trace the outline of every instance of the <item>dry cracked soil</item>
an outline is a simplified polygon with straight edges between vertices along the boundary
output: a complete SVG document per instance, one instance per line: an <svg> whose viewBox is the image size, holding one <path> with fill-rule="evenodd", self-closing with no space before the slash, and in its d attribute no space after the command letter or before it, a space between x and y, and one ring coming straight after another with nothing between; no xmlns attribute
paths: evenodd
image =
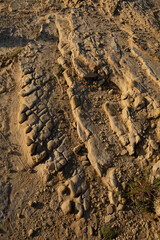
<svg viewBox="0 0 160 240"><path fill-rule="evenodd" d="M9 239L66 240L76 239L105 240L115 239L120 240L139 239L160 240L160 234L160 91L160 0L14 0L0 0L0 239L5 240Z"/></svg>

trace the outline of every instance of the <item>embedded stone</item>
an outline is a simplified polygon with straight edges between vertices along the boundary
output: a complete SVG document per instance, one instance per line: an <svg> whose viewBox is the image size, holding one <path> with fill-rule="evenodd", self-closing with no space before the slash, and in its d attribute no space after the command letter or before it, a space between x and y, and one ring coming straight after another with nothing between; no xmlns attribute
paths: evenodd
<svg viewBox="0 0 160 240"><path fill-rule="evenodd" d="M28 124L33 125L38 122L38 118L36 114L32 113L28 118L28 122L27 120Z"/></svg>
<svg viewBox="0 0 160 240"><path fill-rule="evenodd" d="M51 134L51 132L46 126L42 129L40 137L41 141L45 141Z"/></svg>
<svg viewBox="0 0 160 240"><path fill-rule="evenodd" d="M50 130L54 129L53 128L53 124L51 120L49 120L48 122L47 120L46 127Z"/></svg>
<svg viewBox="0 0 160 240"><path fill-rule="evenodd" d="M39 162L40 161L44 160L47 155L46 151L44 151L40 153L38 157Z"/></svg>
<svg viewBox="0 0 160 240"><path fill-rule="evenodd" d="M122 211L124 209L124 205L123 204L119 204L117 207L117 211Z"/></svg>
<svg viewBox="0 0 160 240"><path fill-rule="evenodd" d="M32 130L31 126L27 126L25 130L25 132L26 134L32 131Z"/></svg>
<svg viewBox="0 0 160 240"><path fill-rule="evenodd" d="M61 208L63 212L65 215L71 212L72 210L72 205L73 205L71 200L66 200L66 201L62 203Z"/></svg>
<svg viewBox="0 0 160 240"><path fill-rule="evenodd" d="M36 140L38 133L37 127L34 127L33 125L32 130L29 135L33 140Z"/></svg>
<svg viewBox="0 0 160 240"><path fill-rule="evenodd" d="M48 113L43 114L40 118L40 120L44 123L45 123L50 120L50 115L49 117Z"/></svg>
<svg viewBox="0 0 160 240"><path fill-rule="evenodd" d="M35 90L34 92L29 95L30 96L25 96L24 99L25 104L26 104L29 109L33 108L36 104L38 100L38 97Z"/></svg>
<svg viewBox="0 0 160 240"><path fill-rule="evenodd" d="M81 105L81 101L78 95L74 95L71 99L70 102L72 110L76 108Z"/></svg>
<svg viewBox="0 0 160 240"><path fill-rule="evenodd" d="M31 74L27 74L29 75L24 75L22 79L22 88L23 88L29 84L30 84L33 78Z"/></svg>
<svg viewBox="0 0 160 240"><path fill-rule="evenodd" d="M49 151L52 151L55 145L55 144L54 140L50 140L47 144L47 147Z"/></svg>
<svg viewBox="0 0 160 240"><path fill-rule="evenodd" d="M29 146L33 143L33 140L29 137L27 135L26 141L26 145Z"/></svg>
<svg viewBox="0 0 160 240"><path fill-rule="evenodd" d="M134 106L135 110L140 110L145 107L146 103L144 98L140 95L136 97L134 102Z"/></svg>
<svg viewBox="0 0 160 240"><path fill-rule="evenodd" d="M160 217L160 197L156 197L154 201L154 206L155 212L158 217Z"/></svg>
<svg viewBox="0 0 160 240"><path fill-rule="evenodd" d="M36 86L32 83L26 86L26 87L21 90L21 96L24 97L30 95L30 94L38 89L38 87Z"/></svg>
<svg viewBox="0 0 160 240"><path fill-rule="evenodd" d="M28 109L28 107L24 104L22 104L21 107L21 113L25 113Z"/></svg>
<svg viewBox="0 0 160 240"><path fill-rule="evenodd" d="M97 73L91 72L89 72L85 74L84 77L86 80L95 80L97 77L98 76Z"/></svg>
<svg viewBox="0 0 160 240"><path fill-rule="evenodd" d="M40 102L37 107L37 109L38 113L39 113L45 109L47 107L42 103Z"/></svg>
<svg viewBox="0 0 160 240"><path fill-rule="evenodd" d="M34 143L32 143L28 148L28 150L31 156L32 155L35 153L37 145Z"/></svg>
<svg viewBox="0 0 160 240"><path fill-rule="evenodd" d="M21 124L27 120L27 115L26 114L21 112L19 115L19 123Z"/></svg>

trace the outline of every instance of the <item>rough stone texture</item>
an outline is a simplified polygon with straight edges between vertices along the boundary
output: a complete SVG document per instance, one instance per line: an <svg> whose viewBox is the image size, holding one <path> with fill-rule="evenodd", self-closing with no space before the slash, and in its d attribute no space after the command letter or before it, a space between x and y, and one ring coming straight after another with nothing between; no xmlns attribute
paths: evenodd
<svg viewBox="0 0 160 240"><path fill-rule="evenodd" d="M102 226L107 222L114 229L119 230L120 226L126 231L118 231L117 239L160 239L158 221L155 215L159 216L159 203L158 196L154 197L154 204L155 212L141 215L138 211L133 196L131 202L124 199L127 183L133 175L137 178L147 175L150 181L147 186L153 185L159 181L159 152L160 130L159 123L160 113L159 82L160 72L159 64L160 60L159 47L160 43L159 26L159 2L154 0L120 1L103 0L83 1L72 0L68 1L14 1L8 0L0 2L1 22L0 35L1 39L0 60L0 142L1 148L0 169L0 177L7 187L8 182L13 186L10 199L6 198L9 203L2 211L4 215L3 222L0 232L2 239L24 239L31 237L46 239L102 239ZM75 148L78 144L84 146L79 152ZM2 186L2 199L7 190ZM137 180L137 184L143 185L143 181ZM30 199L32 205L26 205ZM126 212L125 204L128 204Z"/></svg>

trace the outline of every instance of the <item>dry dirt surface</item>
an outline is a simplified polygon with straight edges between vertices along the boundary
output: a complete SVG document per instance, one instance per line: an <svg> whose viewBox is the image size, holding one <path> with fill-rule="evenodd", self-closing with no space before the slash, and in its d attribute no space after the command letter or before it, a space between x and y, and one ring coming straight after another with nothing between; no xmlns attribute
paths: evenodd
<svg viewBox="0 0 160 240"><path fill-rule="evenodd" d="M30 239L45 240L68 240L77 239L106 240L115 239L119 240L138 239L156 240L160 239L160 96L160 0L60 0L0 0L0 240L10 239L15 240Z"/></svg>

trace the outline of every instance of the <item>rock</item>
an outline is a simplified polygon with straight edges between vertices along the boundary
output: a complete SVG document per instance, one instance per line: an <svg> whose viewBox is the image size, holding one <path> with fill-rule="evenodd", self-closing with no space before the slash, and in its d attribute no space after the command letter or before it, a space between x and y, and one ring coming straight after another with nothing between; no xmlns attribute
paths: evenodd
<svg viewBox="0 0 160 240"><path fill-rule="evenodd" d="M98 76L97 73L91 72L89 72L85 74L84 77L86 80L95 80L97 77Z"/></svg>
<svg viewBox="0 0 160 240"><path fill-rule="evenodd" d="M6 93L6 87L4 86L0 86L0 94L4 93L5 91Z"/></svg>
<svg viewBox="0 0 160 240"><path fill-rule="evenodd" d="M65 158L68 162L72 157L72 152L67 146L66 148L63 152L64 159Z"/></svg>
<svg viewBox="0 0 160 240"><path fill-rule="evenodd" d="M88 158L90 162L97 172L99 176L102 176L106 170L107 170L111 163L111 159L107 152L106 152L104 147L103 145L97 137L93 136L91 136L88 141L87 140L86 146L88 150Z"/></svg>
<svg viewBox="0 0 160 240"><path fill-rule="evenodd" d="M89 166L90 164L90 162L88 161L82 161L82 166Z"/></svg>
<svg viewBox="0 0 160 240"><path fill-rule="evenodd" d="M50 140L47 144L47 147L49 151L52 151L54 149L55 145L55 144L54 140Z"/></svg>
<svg viewBox="0 0 160 240"><path fill-rule="evenodd" d="M117 188L118 184L117 179L115 173L115 168L108 168L106 176L102 179L103 181L110 191L112 191Z"/></svg>
<svg viewBox="0 0 160 240"><path fill-rule="evenodd" d="M76 234L77 238L79 239L83 239L83 237L79 238L81 235L82 237L82 233L86 227L85 224L85 220L86 219L82 218L81 219L72 223L71 228ZM85 237L84 239L86 239Z"/></svg>
<svg viewBox="0 0 160 240"><path fill-rule="evenodd" d="M103 106L104 110L106 114L109 118L110 123L112 131L115 132L119 139L122 145L122 146L126 146L129 142L128 136L126 136L127 131L126 127L123 123L119 117L117 113L118 108L118 104L116 103L107 101Z"/></svg>
<svg viewBox="0 0 160 240"><path fill-rule="evenodd" d="M75 202L75 208L78 212L76 215L76 219L80 219L83 215L83 213L84 213L82 204L80 202L79 200L79 202Z"/></svg>
<svg viewBox="0 0 160 240"><path fill-rule="evenodd" d="M83 142L87 141L88 140L90 135L91 135L91 130L93 126L92 125L88 120L87 122L87 116L85 112L84 111L83 112L81 107L77 107L79 108L76 108L73 112L74 117L77 123L77 132L79 137L82 141Z"/></svg>
<svg viewBox="0 0 160 240"><path fill-rule="evenodd" d="M26 145L29 146L33 143L33 140L29 137L27 135L26 140Z"/></svg>
<svg viewBox="0 0 160 240"><path fill-rule="evenodd" d="M122 185L121 183L123 190L125 190L127 186L126 182L122 182Z"/></svg>
<svg viewBox="0 0 160 240"><path fill-rule="evenodd" d="M23 112L22 111L19 115L19 123L21 124L27 120L27 115Z"/></svg>
<svg viewBox="0 0 160 240"><path fill-rule="evenodd" d="M66 67L66 63L65 58L61 56L61 58L60 56L57 60L58 64L60 64L64 67Z"/></svg>
<svg viewBox="0 0 160 240"><path fill-rule="evenodd" d="M123 156L127 154L127 150L125 149L123 149L121 153L121 156Z"/></svg>
<svg viewBox="0 0 160 240"><path fill-rule="evenodd" d="M35 153L37 145L35 144L37 143L32 143L28 148L29 153L31 156Z"/></svg>
<svg viewBox="0 0 160 240"><path fill-rule="evenodd" d="M48 113L43 114L40 118L40 120L44 123L48 122L50 119L50 115L49 117Z"/></svg>
<svg viewBox="0 0 160 240"><path fill-rule="evenodd" d="M113 215L109 215L105 216L105 223L113 222L115 219L115 214L111 214Z"/></svg>
<svg viewBox="0 0 160 240"><path fill-rule="evenodd" d="M135 110L140 110L145 107L146 103L144 98L140 95L136 97L134 102L134 106Z"/></svg>
<svg viewBox="0 0 160 240"><path fill-rule="evenodd" d="M150 146L155 150L158 150L159 148L158 144L152 139L150 139L149 142Z"/></svg>
<svg viewBox="0 0 160 240"><path fill-rule="evenodd" d="M21 107L21 111L19 112L24 113L28 110L28 107L24 104L22 104Z"/></svg>
<svg viewBox="0 0 160 240"><path fill-rule="evenodd" d="M32 127L30 126L26 126L25 132L26 134L32 131Z"/></svg>
<svg viewBox="0 0 160 240"><path fill-rule="evenodd" d="M80 106L81 105L81 101L78 95L74 95L74 97L73 95L70 101L71 106L72 110L73 110Z"/></svg>
<svg viewBox="0 0 160 240"><path fill-rule="evenodd" d="M51 132L45 125L44 128L41 130L40 135L40 140L43 141L41 142L46 141L46 139L50 137L51 133Z"/></svg>
<svg viewBox="0 0 160 240"><path fill-rule="evenodd" d="M87 211L89 209L90 205L90 203L89 196L85 196L83 200L83 206L85 211Z"/></svg>
<svg viewBox="0 0 160 240"><path fill-rule="evenodd" d="M31 84L26 86L26 87L21 90L21 96L23 97L31 95L30 94L38 89L37 85L36 87L32 82Z"/></svg>
<svg viewBox="0 0 160 240"><path fill-rule="evenodd" d="M29 208L30 207L33 207L34 205L34 203L31 199L28 203Z"/></svg>
<svg viewBox="0 0 160 240"><path fill-rule="evenodd" d="M73 205L71 200L70 199L65 201L64 201L61 206L61 208L62 210L65 215L71 212L72 210L72 205Z"/></svg>
<svg viewBox="0 0 160 240"><path fill-rule="evenodd" d="M63 185L60 185L57 189L57 190L59 201L60 203L62 201L63 197L64 194L67 189L67 187L66 186L62 184Z"/></svg>
<svg viewBox="0 0 160 240"><path fill-rule="evenodd" d="M46 158L47 154L45 150L41 152L38 157L38 161L42 161Z"/></svg>
<svg viewBox="0 0 160 240"><path fill-rule="evenodd" d="M59 153L63 153L66 149L67 147L68 149L68 139L69 138L65 137L62 142L61 144L57 149L57 150Z"/></svg>
<svg viewBox="0 0 160 240"><path fill-rule="evenodd" d="M122 211L124 209L124 205L123 204L119 204L117 207L117 211Z"/></svg>
<svg viewBox="0 0 160 240"><path fill-rule="evenodd" d="M8 9L10 12L19 10L21 8L20 4L16 1L12 1L9 5Z"/></svg>
<svg viewBox="0 0 160 240"><path fill-rule="evenodd" d="M2 221L6 215L6 209L8 209L8 207L10 199L11 186L8 185L10 184L7 184L1 181L3 181L1 178L0 185L0 222L2 225Z"/></svg>
<svg viewBox="0 0 160 240"><path fill-rule="evenodd" d="M38 135L38 127L34 125L33 127L32 125L32 131L27 135L31 136L29 137L35 141L37 139Z"/></svg>
<svg viewBox="0 0 160 240"><path fill-rule="evenodd" d="M32 126L33 125L34 125L38 122L38 118L36 114L32 113L33 114L29 115L27 123Z"/></svg>
<svg viewBox="0 0 160 240"><path fill-rule="evenodd" d="M34 232L33 228L32 230L31 228L28 232L28 237L29 237L33 236Z"/></svg>
<svg viewBox="0 0 160 240"><path fill-rule="evenodd" d="M46 122L46 127L51 131L53 128L54 127L52 121L50 120Z"/></svg>
<svg viewBox="0 0 160 240"><path fill-rule="evenodd" d="M80 160L83 162L84 161L88 161L88 159L86 155L84 156L82 156Z"/></svg>
<svg viewBox="0 0 160 240"><path fill-rule="evenodd" d="M30 74L26 75L24 75L22 79L22 88L23 88L29 84L30 84L33 78L34 77Z"/></svg>
<svg viewBox="0 0 160 240"><path fill-rule="evenodd" d="M110 215L113 213L113 206L112 205L108 205L107 208L107 214Z"/></svg>
<svg viewBox="0 0 160 240"><path fill-rule="evenodd" d="M78 154L80 152L84 145L76 145L78 146L74 147L74 150L73 148L74 153Z"/></svg>
<svg viewBox="0 0 160 240"><path fill-rule="evenodd" d="M159 142L160 142L160 120L158 120L156 130L157 137Z"/></svg>
<svg viewBox="0 0 160 240"><path fill-rule="evenodd" d="M24 101L26 106L30 109L34 107L37 103L39 99L38 98L36 91L35 91L28 96L24 97Z"/></svg>
<svg viewBox="0 0 160 240"><path fill-rule="evenodd" d="M117 200L114 195L114 192L110 191L108 192L108 196L110 203L111 204L116 205L117 204Z"/></svg>
<svg viewBox="0 0 160 240"><path fill-rule="evenodd" d="M153 165L151 172L150 180L153 185L154 179L160 179L160 159L158 162Z"/></svg>
<svg viewBox="0 0 160 240"><path fill-rule="evenodd" d="M51 210L55 210L55 201L56 200L52 199L49 204L49 206Z"/></svg>
<svg viewBox="0 0 160 240"><path fill-rule="evenodd" d="M88 228L88 234L89 236L93 236L94 234L94 232L92 226L89 225Z"/></svg>
<svg viewBox="0 0 160 240"><path fill-rule="evenodd" d="M37 107L37 112L40 113L45 109L46 109L46 105L41 102L40 102Z"/></svg>
<svg viewBox="0 0 160 240"><path fill-rule="evenodd" d="M67 161L64 157L63 154L62 154L57 151L55 151L54 154L54 158L55 170L58 171L64 166L66 165Z"/></svg>
<svg viewBox="0 0 160 240"><path fill-rule="evenodd" d="M68 86L71 87L73 83L73 80L71 75L70 75L68 70L65 70L63 73L63 75L66 81ZM71 95L69 93L70 89L70 87L67 91L68 95ZM72 96L74 95L72 94L71 94ZM69 96L69 98L70 98L70 97Z"/></svg>

